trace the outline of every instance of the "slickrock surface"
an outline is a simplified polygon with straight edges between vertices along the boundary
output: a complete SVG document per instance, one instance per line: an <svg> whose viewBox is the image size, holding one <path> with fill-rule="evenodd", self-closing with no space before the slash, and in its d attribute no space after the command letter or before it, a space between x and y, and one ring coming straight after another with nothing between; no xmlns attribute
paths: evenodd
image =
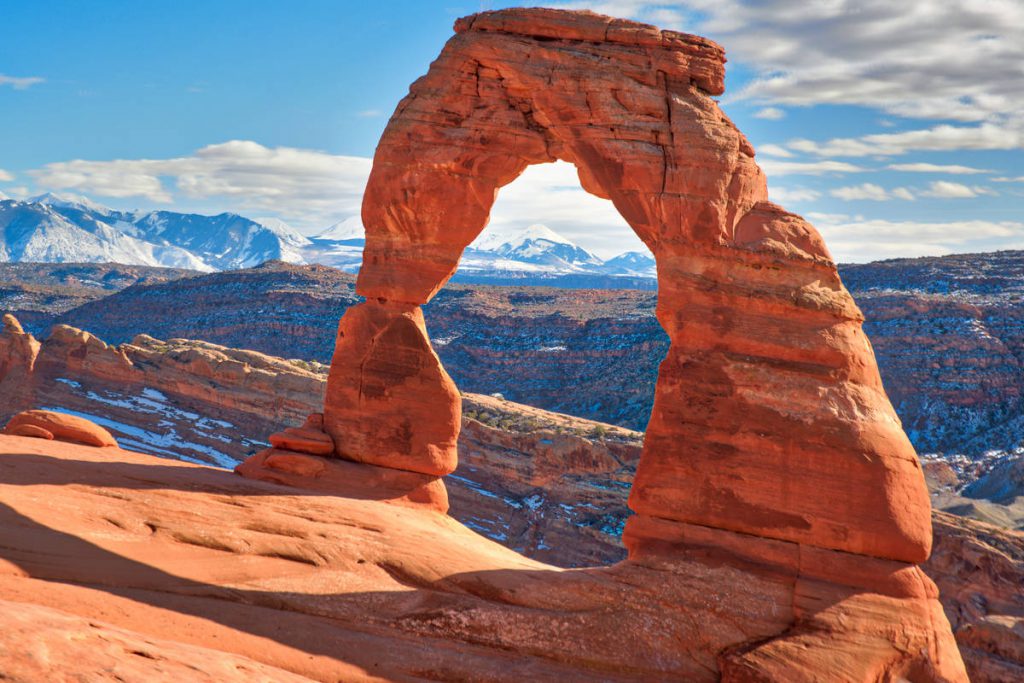
<svg viewBox="0 0 1024 683"><path fill-rule="evenodd" d="M563 570L528 559L483 538L442 514L368 501L325 496L241 478L225 471L174 463L117 449L100 449L20 437L0 436L0 599L33 604L128 631L141 640L164 639L225 652L320 681L399 680L715 680L717 669L738 670L753 661L771 680L806 680L771 661L761 662L765 639L801 622L800 640L811 646L808 674L835 669L838 644L849 645L851 681L910 673L923 650L947 680L957 680L959 662L949 636L932 629L933 602L919 597L928 584L914 578L873 584L869 591L814 579L837 570L808 558L800 576L783 556L789 544L723 535L726 541L671 559L623 563L607 568ZM28 613L23 618L34 623L51 618ZM890 643L891 633L899 633L900 648ZM15 649L15 662L30 655Z"/></svg>
<svg viewBox="0 0 1024 683"><path fill-rule="evenodd" d="M61 680L87 680L93 682L200 683L308 683L310 679L233 654L138 633L62 611L25 602L0 601L0 677L11 683L36 683Z"/></svg>

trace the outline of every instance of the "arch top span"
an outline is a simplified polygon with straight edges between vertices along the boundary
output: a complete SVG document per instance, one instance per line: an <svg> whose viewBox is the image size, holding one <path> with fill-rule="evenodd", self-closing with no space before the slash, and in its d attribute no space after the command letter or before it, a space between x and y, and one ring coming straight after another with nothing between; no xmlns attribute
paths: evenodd
<svg viewBox="0 0 1024 683"><path fill-rule="evenodd" d="M357 289L368 301L349 310L341 322L326 394L324 420L341 457L438 477L455 469L459 414L459 394L431 348L420 309L451 276L463 251L485 226L497 191L531 164L562 160L575 163L584 189L610 200L657 259L659 289L657 314L672 343L659 372L654 406L630 502L634 515L624 535L633 557L667 550L703 528L721 529L809 546L907 562L921 562L930 551L930 506L919 464L882 387L860 313L842 283L824 242L812 225L767 200L766 182L749 143L711 97L722 92L725 53L709 40L588 13L514 9L479 14L456 21L456 33L398 106L380 140L362 207L367 239Z"/></svg>
<svg viewBox="0 0 1024 683"><path fill-rule="evenodd" d="M753 148L711 99L724 88L724 51L706 39L589 13L567 13L555 10L505 10L469 16L456 22L456 31L426 75L417 80L397 108L377 148L362 210L368 239L358 286L361 295L424 304L453 274L462 251L485 227L496 192L531 164L563 160L575 164L584 190L612 201L627 222L658 258L661 244L697 240L726 241L735 218L766 197L765 179L753 160Z"/></svg>

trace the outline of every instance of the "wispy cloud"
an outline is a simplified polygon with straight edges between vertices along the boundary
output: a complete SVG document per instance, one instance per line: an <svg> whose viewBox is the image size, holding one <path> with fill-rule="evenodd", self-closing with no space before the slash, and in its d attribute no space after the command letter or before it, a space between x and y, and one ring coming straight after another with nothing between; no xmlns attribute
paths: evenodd
<svg viewBox="0 0 1024 683"><path fill-rule="evenodd" d="M23 90L37 84L45 82L45 79L41 77L16 77L0 74L0 86L10 86L17 90Z"/></svg>
<svg viewBox="0 0 1024 683"><path fill-rule="evenodd" d="M379 109L368 109L357 112L356 116L362 118L375 118L383 116L384 112Z"/></svg>
<svg viewBox="0 0 1024 683"><path fill-rule="evenodd" d="M784 204L795 203L808 202L816 200L821 197L821 192L808 188L799 188L773 187L769 185L769 198L773 201Z"/></svg>
<svg viewBox="0 0 1024 683"><path fill-rule="evenodd" d="M756 150L759 155L775 156L785 158L791 158L795 155L790 151L779 145L768 143L770 144L763 144L758 146Z"/></svg>
<svg viewBox="0 0 1024 683"><path fill-rule="evenodd" d="M845 186L832 189L829 194L845 201L865 200L870 201L888 201L893 199L908 200L914 200L914 194L907 188L901 187L890 190L874 183L865 183L855 186Z"/></svg>
<svg viewBox="0 0 1024 683"><path fill-rule="evenodd" d="M760 161L761 166L768 176L797 175L818 175L863 172L870 170L866 168L845 162L830 160L825 160L809 162L783 161L772 159L765 159Z"/></svg>
<svg viewBox="0 0 1024 683"><path fill-rule="evenodd" d="M860 262L882 258L942 255L952 253L1024 247L1024 222L997 222L980 220L936 222L875 220L838 215L809 214L826 240L833 255L839 262Z"/></svg>
<svg viewBox="0 0 1024 683"><path fill-rule="evenodd" d="M14 175L0 168L0 182L6 182L14 180Z"/></svg>
<svg viewBox="0 0 1024 683"><path fill-rule="evenodd" d="M834 157L894 156L916 151L987 150L1010 150L1024 147L1024 125L987 123L977 126L956 126L945 124L926 129L868 135L857 138L835 138L823 143L805 139L792 140L786 145L792 149L821 156Z"/></svg>
<svg viewBox="0 0 1024 683"><path fill-rule="evenodd" d="M955 182L943 181L935 181L930 184L929 189L921 193L923 196L939 198L972 198L982 195L993 195L997 194L992 190L983 186L969 186Z"/></svg>
<svg viewBox="0 0 1024 683"><path fill-rule="evenodd" d="M754 118L770 120L780 120L784 118L786 114L784 110L776 107L764 107L753 114Z"/></svg>
<svg viewBox="0 0 1024 683"><path fill-rule="evenodd" d="M906 163L902 164L892 164L886 167L886 169L906 172L927 173L939 173L959 175L967 175L993 173L992 170L959 165L947 165L928 163Z"/></svg>

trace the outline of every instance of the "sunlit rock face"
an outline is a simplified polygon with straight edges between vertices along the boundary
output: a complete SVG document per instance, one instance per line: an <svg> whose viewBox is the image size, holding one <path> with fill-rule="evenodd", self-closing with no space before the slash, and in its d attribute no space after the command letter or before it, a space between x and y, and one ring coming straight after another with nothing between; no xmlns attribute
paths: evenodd
<svg viewBox="0 0 1024 683"><path fill-rule="evenodd" d="M630 499L633 512L624 535L631 563L647 564L697 556L789 578L774 598L784 629L764 623L707 638L701 651L715 653L716 673L730 680L818 680L842 670L851 680L908 679L962 680L965 673L933 584L915 564L927 558L931 547L930 506L921 469L882 386L863 320L818 232L803 219L767 201L765 177L754 161L754 149L711 99L724 91L724 52L706 39L592 14L539 10L503 10L456 21L456 34L396 110L379 143L362 208L367 241L356 291L367 299L342 317L326 392L323 423L340 458L437 477L455 469L460 410L458 393L430 346L420 309L454 274L462 252L484 229L497 192L532 164L564 160L576 165L583 188L612 202L656 257L658 272L658 319L672 342L660 369L654 406ZM744 622L743 607L725 594L715 607ZM665 566L668 582L684 579Z"/></svg>
<svg viewBox="0 0 1024 683"><path fill-rule="evenodd" d="M496 192L531 164L564 159L577 165L584 188L612 201L657 258L659 275L658 319L673 341L662 368L631 506L641 515L908 562L924 560L930 545L927 496L916 457L883 391L870 346L861 329L862 316L843 287L824 243L812 225L766 201L765 182L750 145L711 99L723 91L723 50L705 39L594 15L539 11L502 11L463 19L440 56L399 105L378 146L363 208L368 243L357 289L369 301L347 313L341 325L325 407L325 423L343 457L430 474L444 474L455 466L457 396L429 346L416 307L429 300L454 272L463 249L484 229ZM640 540L640 522L626 536Z"/></svg>

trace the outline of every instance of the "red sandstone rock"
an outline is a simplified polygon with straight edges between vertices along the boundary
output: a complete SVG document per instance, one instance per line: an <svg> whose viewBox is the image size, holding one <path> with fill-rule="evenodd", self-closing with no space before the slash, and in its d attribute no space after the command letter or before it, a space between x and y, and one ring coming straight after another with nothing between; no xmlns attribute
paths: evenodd
<svg viewBox="0 0 1024 683"><path fill-rule="evenodd" d="M606 567L566 570L533 561L483 538L448 517L423 509L300 491L233 476L224 471L111 449L102 449L0 435L0 548L0 600L30 603L153 638L218 650L320 681L405 680L568 681L865 680L966 681L932 585L911 565L691 525L677 553L650 555ZM299 459L407 476L411 473L295 454ZM82 658L89 662L91 640L84 641ZM72 653L76 645L65 640L59 650ZM25 647L12 654L20 666ZM161 652L158 642L144 651Z"/></svg>
<svg viewBox="0 0 1024 683"><path fill-rule="evenodd" d="M134 681L152 683L308 683L309 679L253 660L249 658L195 645L188 645L165 638L147 636L93 619L72 615L60 610L19 602L0 601L0 673L5 681L20 683L79 680L93 683Z"/></svg>
<svg viewBox="0 0 1024 683"><path fill-rule="evenodd" d="M930 503L919 463L883 389L870 344L861 329L862 315L844 287L821 237L810 223L767 201L766 183L751 146L710 97L722 93L723 51L708 40L590 14L569 14L551 10L504 10L462 19L441 54L398 106L379 142L362 207L367 242L356 289L368 302L347 311L341 322L325 400L324 419L339 456L438 475L454 469L454 444L459 430L454 388L430 348L418 306L429 301L455 271L463 251L483 229L498 191L531 164L563 160L575 163L585 190L610 200L658 260L658 318L671 339L629 504L636 513L623 536L634 561L687 555L693 529L711 529L714 550L736 533L783 553L770 559L797 577L790 630L734 645L718 657L726 680L816 680L835 662L853 681L896 677L962 680L963 666L933 590L913 564L927 559L931 546ZM820 586L804 578L814 561L830 568ZM860 592L866 587L903 602L885 607ZM894 575L910 592L887 593L882 589Z"/></svg>
<svg viewBox="0 0 1024 683"><path fill-rule="evenodd" d="M50 431L34 424L18 424L20 425L10 426L4 429L4 433L19 436L38 438L49 440L54 440L54 434Z"/></svg>
<svg viewBox="0 0 1024 683"><path fill-rule="evenodd" d="M324 428L334 439L336 454L350 460L437 476L451 473L458 463L456 446L461 414L461 403L458 391L429 344L421 311L417 306L368 301L349 309L341 320L324 403Z"/></svg>
<svg viewBox="0 0 1024 683"><path fill-rule="evenodd" d="M16 318L10 314L5 314L2 319L2 330L0 330L0 395L4 400L6 409L14 412L31 407L31 377L40 348L40 344L32 335L25 332Z"/></svg>
<svg viewBox="0 0 1024 683"><path fill-rule="evenodd" d="M328 459L305 453L288 451L278 447L259 452L236 467L235 472L245 477L348 498L368 499L430 509L443 513L448 512L448 496L443 482L437 477L337 459Z"/></svg>
<svg viewBox="0 0 1024 683"><path fill-rule="evenodd" d="M287 428L283 431L269 436L270 444L276 448L315 455L331 455L334 451L334 443L330 436L324 432L305 428Z"/></svg>
<svg viewBox="0 0 1024 683"><path fill-rule="evenodd" d="M98 447L117 447L117 443L113 436L105 429L86 419L76 416L45 410L28 410L15 415L7 424L4 433L47 438L38 432L48 432L51 438L63 441L70 441ZM20 430L30 426L35 434L24 434Z"/></svg>
<svg viewBox="0 0 1024 683"><path fill-rule="evenodd" d="M929 499L915 454L885 394L859 311L843 286L822 239L810 224L767 201L766 184L749 143L710 98L721 91L722 50L708 40L590 14L571 15L551 10L504 10L460 20L454 37L396 110L380 140L362 206L368 241L356 288L369 302L347 312L342 322L325 403L325 422L342 456L431 473L449 472L458 422L431 413L453 393L428 344L415 306L427 302L454 272L463 250L484 228L497 191L530 165L562 159L576 164L584 189L610 200L658 259L658 318L673 342L659 375L655 404L630 503L637 514L907 562L922 562L930 548ZM439 452L410 445L418 433L447 452L443 467L429 465ZM417 320L399 340L382 333L401 315Z"/></svg>

